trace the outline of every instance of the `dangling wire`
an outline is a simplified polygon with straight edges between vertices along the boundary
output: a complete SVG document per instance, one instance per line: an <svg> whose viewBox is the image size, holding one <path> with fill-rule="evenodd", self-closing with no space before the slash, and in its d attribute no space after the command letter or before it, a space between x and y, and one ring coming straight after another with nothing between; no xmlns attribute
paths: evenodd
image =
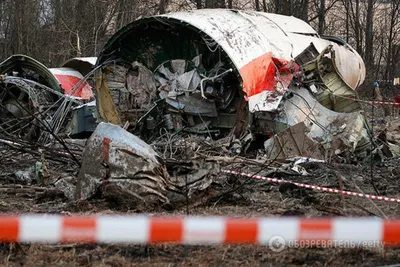
<svg viewBox="0 0 400 267"><path fill-rule="evenodd" d="M213 53L217 51L219 47L219 44L213 39L205 36L201 36L202 39L206 45L209 50L209 51Z"/></svg>

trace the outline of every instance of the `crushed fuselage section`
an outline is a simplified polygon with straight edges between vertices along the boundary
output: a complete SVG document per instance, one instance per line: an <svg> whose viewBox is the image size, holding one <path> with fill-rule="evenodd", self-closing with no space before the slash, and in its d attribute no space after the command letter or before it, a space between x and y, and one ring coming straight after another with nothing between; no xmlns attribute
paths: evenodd
<svg viewBox="0 0 400 267"><path fill-rule="evenodd" d="M329 132L332 127L347 134L340 136L341 140L351 138L349 142L333 151L340 154L348 149L355 153L368 143L368 129L359 113L361 106L356 100L355 88L364 81L365 68L361 58L351 47L332 38L323 39L306 23L294 18L271 14L243 11L221 10L198 10L193 12L175 13L137 20L117 33L104 48L97 63L100 67L96 76L97 83L96 90L97 106L102 120L123 126L149 143L166 133L203 135L213 139L227 138L238 153L244 153L257 138L265 141L300 123L311 133L305 136L323 147L328 147L323 143L336 141ZM312 116L323 120L322 124L311 120ZM319 158L324 158L331 152L324 151ZM285 20L284 28L277 26ZM344 62L343 58L353 58L348 62ZM300 157L304 154L299 148ZM357 123L350 123L355 118Z"/></svg>

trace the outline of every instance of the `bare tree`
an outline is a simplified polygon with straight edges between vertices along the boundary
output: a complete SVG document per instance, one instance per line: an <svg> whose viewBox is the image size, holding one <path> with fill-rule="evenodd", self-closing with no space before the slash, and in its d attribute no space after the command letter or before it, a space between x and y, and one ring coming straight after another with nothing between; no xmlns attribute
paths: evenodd
<svg viewBox="0 0 400 267"><path fill-rule="evenodd" d="M261 11L260 5L260 1L259 0L255 0L255 3L256 11Z"/></svg>
<svg viewBox="0 0 400 267"><path fill-rule="evenodd" d="M325 22L326 8L326 4L325 0L320 0L318 19L318 31L320 35L324 34L325 28Z"/></svg>
<svg viewBox="0 0 400 267"><path fill-rule="evenodd" d="M197 10L198 9L202 9L203 7L202 0L195 0Z"/></svg>
<svg viewBox="0 0 400 267"><path fill-rule="evenodd" d="M226 5L225 0L206 0L205 3L205 7L208 8L226 8Z"/></svg>
<svg viewBox="0 0 400 267"><path fill-rule="evenodd" d="M166 7L168 4L168 0L160 0L159 9L159 13L161 14L165 14L166 12Z"/></svg>
<svg viewBox="0 0 400 267"><path fill-rule="evenodd" d="M353 37L355 41L355 46L357 51L362 55L363 55L363 37L362 39L363 33L361 28L360 17L360 0L356 0L354 1L348 0L347 5L348 3L349 10L348 8L349 16L349 23L353 29L354 31L354 35Z"/></svg>
<svg viewBox="0 0 400 267"><path fill-rule="evenodd" d="M374 45L373 39L374 35L373 28L374 5L374 0L368 0L367 9L366 20L366 24L365 45L365 58L366 64L371 67L370 68L369 70L373 71L374 62L373 51Z"/></svg>
<svg viewBox="0 0 400 267"><path fill-rule="evenodd" d="M267 2L267 0L263 0L263 11L266 12L268 11Z"/></svg>
<svg viewBox="0 0 400 267"><path fill-rule="evenodd" d="M309 0L274 0L274 12L279 14L288 15L292 15L307 21L308 18Z"/></svg>
<svg viewBox="0 0 400 267"><path fill-rule="evenodd" d="M399 39L400 21L400 0L393 0L390 4L390 20L388 37L387 60L385 75L385 79L389 79L395 76L396 67L396 63L400 60L399 56L400 50L399 42L398 37Z"/></svg>
<svg viewBox="0 0 400 267"><path fill-rule="evenodd" d="M286 15L293 15L308 22L322 34L328 34L341 36L355 48L364 59L369 73L377 73L387 80L393 78L400 70L400 0L385 1L381 0L259 0L244 2L237 0L111 0L104 1L90 0L0 0L0 61L13 54L19 53L26 54L35 58L50 66L56 66L70 57L79 56L96 56L110 37L119 29L140 16L162 14L171 11L193 8L230 8L253 7L256 11L273 12Z"/></svg>

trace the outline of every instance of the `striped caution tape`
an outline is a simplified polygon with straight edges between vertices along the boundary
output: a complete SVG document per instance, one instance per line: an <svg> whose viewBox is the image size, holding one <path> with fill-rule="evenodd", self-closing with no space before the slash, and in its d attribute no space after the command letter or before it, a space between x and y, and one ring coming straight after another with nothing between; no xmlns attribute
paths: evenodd
<svg viewBox="0 0 400 267"><path fill-rule="evenodd" d="M276 183L289 183L297 186L300 187L317 190L327 192L340 194L364 198L375 200L379 200L399 203L400 199L398 198L393 198L381 196L377 196L373 195L340 190L324 187L314 185L310 185L302 183L299 183L282 179L270 178L258 175L254 175L246 173L234 171L232 170L222 170L223 173L225 173L243 176L258 180L264 180Z"/></svg>
<svg viewBox="0 0 400 267"><path fill-rule="evenodd" d="M400 107L400 103L393 102L381 101L370 101L362 100L358 100L352 99L359 102L361 102L366 103L374 105L389 105L395 107Z"/></svg>
<svg viewBox="0 0 400 267"><path fill-rule="evenodd" d="M291 217L267 218L252 218L244 219L224 217L160 217L103 215L90 217L47 215L21 215L19 216L0 216L0 242L45 243L96 243L129 244L145 244L168 243L199 245L224 244L258 244L267 245L276 251L283 246L339 246L344 247L367 246L400 246L400 220L385 220L377 218L318 218L312 219Z"/></svg>
<svg viewBox="0 0 400 267"><path fill-rule="evenodd" d="M381 101L372 101L364 100L348 97L343 96L339 96L335 95L335 97L337 97L354 101L368 104L375 105L389 105L395 107L400 107L400 103L395 102Z"/></svg>

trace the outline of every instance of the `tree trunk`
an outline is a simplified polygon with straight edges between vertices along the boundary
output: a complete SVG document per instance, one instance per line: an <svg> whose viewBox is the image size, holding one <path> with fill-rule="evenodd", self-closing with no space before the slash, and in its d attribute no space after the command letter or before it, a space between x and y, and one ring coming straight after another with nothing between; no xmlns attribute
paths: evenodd
<svg viewBox="0 0 400 267"><path fill-rule="evenodd" d="M267 9L267 4L266 0L263 0L263 11L265 12L269 11Z"/></svg>
<svg viewBox="0 0 400 267"><path fill-rule="evenodd" d="M304 2L302 4L302 13L300 18L305 21L308 21L308 16L309 4L309 0L304 0Z"/></svg>
<svg viewBox="0 0 400 267"><path fill-rule="evenodd" d="M350 25L349 21L350 17L349 19L349 0L345 0L345 4L346 16L346 22L345 20L346 28L346 41L348 44L349 40L349 23Z"/></svg>
<svg viewBox="0 0 400 267"><path fill-rule="evenodd" d="M206 0L205 5L206 8L226 8L225 0Z"/></svg>
<svg viewBox="0 0 400 267"><path fill-rule="evenodd" d="M360 8L359 1L361 0L356 0L356 7L354 21L354 25L356 44L356 49L361 55L363 54L362 43L361 33L360 24ZM352 1L350 0L349 0L350 2Z"/></svg>
<svg viewBox="0 0 400 267"><path fill-rule="evenodd" d="M318 31L320 35L323 35L325 31L325 12L326 14L325 5L325 0L320 0L319 12L318 17Z"/></svg>
<svg viewBox="0 0 400 267"><path fill-rule="evenodd" d="M166 10L167 0L160 0L159 7L159 13L161 14L165 14L166 12Z"/></svg>
<svg viewBox="0 0 400 267"><path fill-rule="evenodd" d="M274 11L275 13L289 16L294 16L303 20L307 21L308 19L308 12L309 0L274 0ZM264 6L266 6L265 3Z"/></svg>
<svg viewBox="0 0 400 267"><path fill-rule="evenodd" d="M282 1L280 0L275 0L274 3L274 13L275 13L279 14L282 8L281 5L282 5Z"/></svg>
<svg viewBox="0 0 400 267"><path fill-rule="evenodd" d="M255 0L255 5L256 11L261 11L260 5L260 1L259 0Z"/></svg>
<svg viewBox="0 0 400 267"><path fill-rule="evenodd" d="M396 30L398 26L399 22L400 10L400 0L393 0L391 4L390 11L390 18L389 33L388 40L387 57L387 61L385 73L385 79L392 79L395 75L394 76L395 70L395 45L394 45L396 37Z"/></svg>
<svg viewBox="0 0 400 267"><path fill-rule="evenodd" d="M370 70L373 72L374 64L373 43L373 35L374 37L373 28L373 18L374 12L373 8L374 0L368 0L367 11L366 24L365 45L365 57L366 63Z"/></svg>

